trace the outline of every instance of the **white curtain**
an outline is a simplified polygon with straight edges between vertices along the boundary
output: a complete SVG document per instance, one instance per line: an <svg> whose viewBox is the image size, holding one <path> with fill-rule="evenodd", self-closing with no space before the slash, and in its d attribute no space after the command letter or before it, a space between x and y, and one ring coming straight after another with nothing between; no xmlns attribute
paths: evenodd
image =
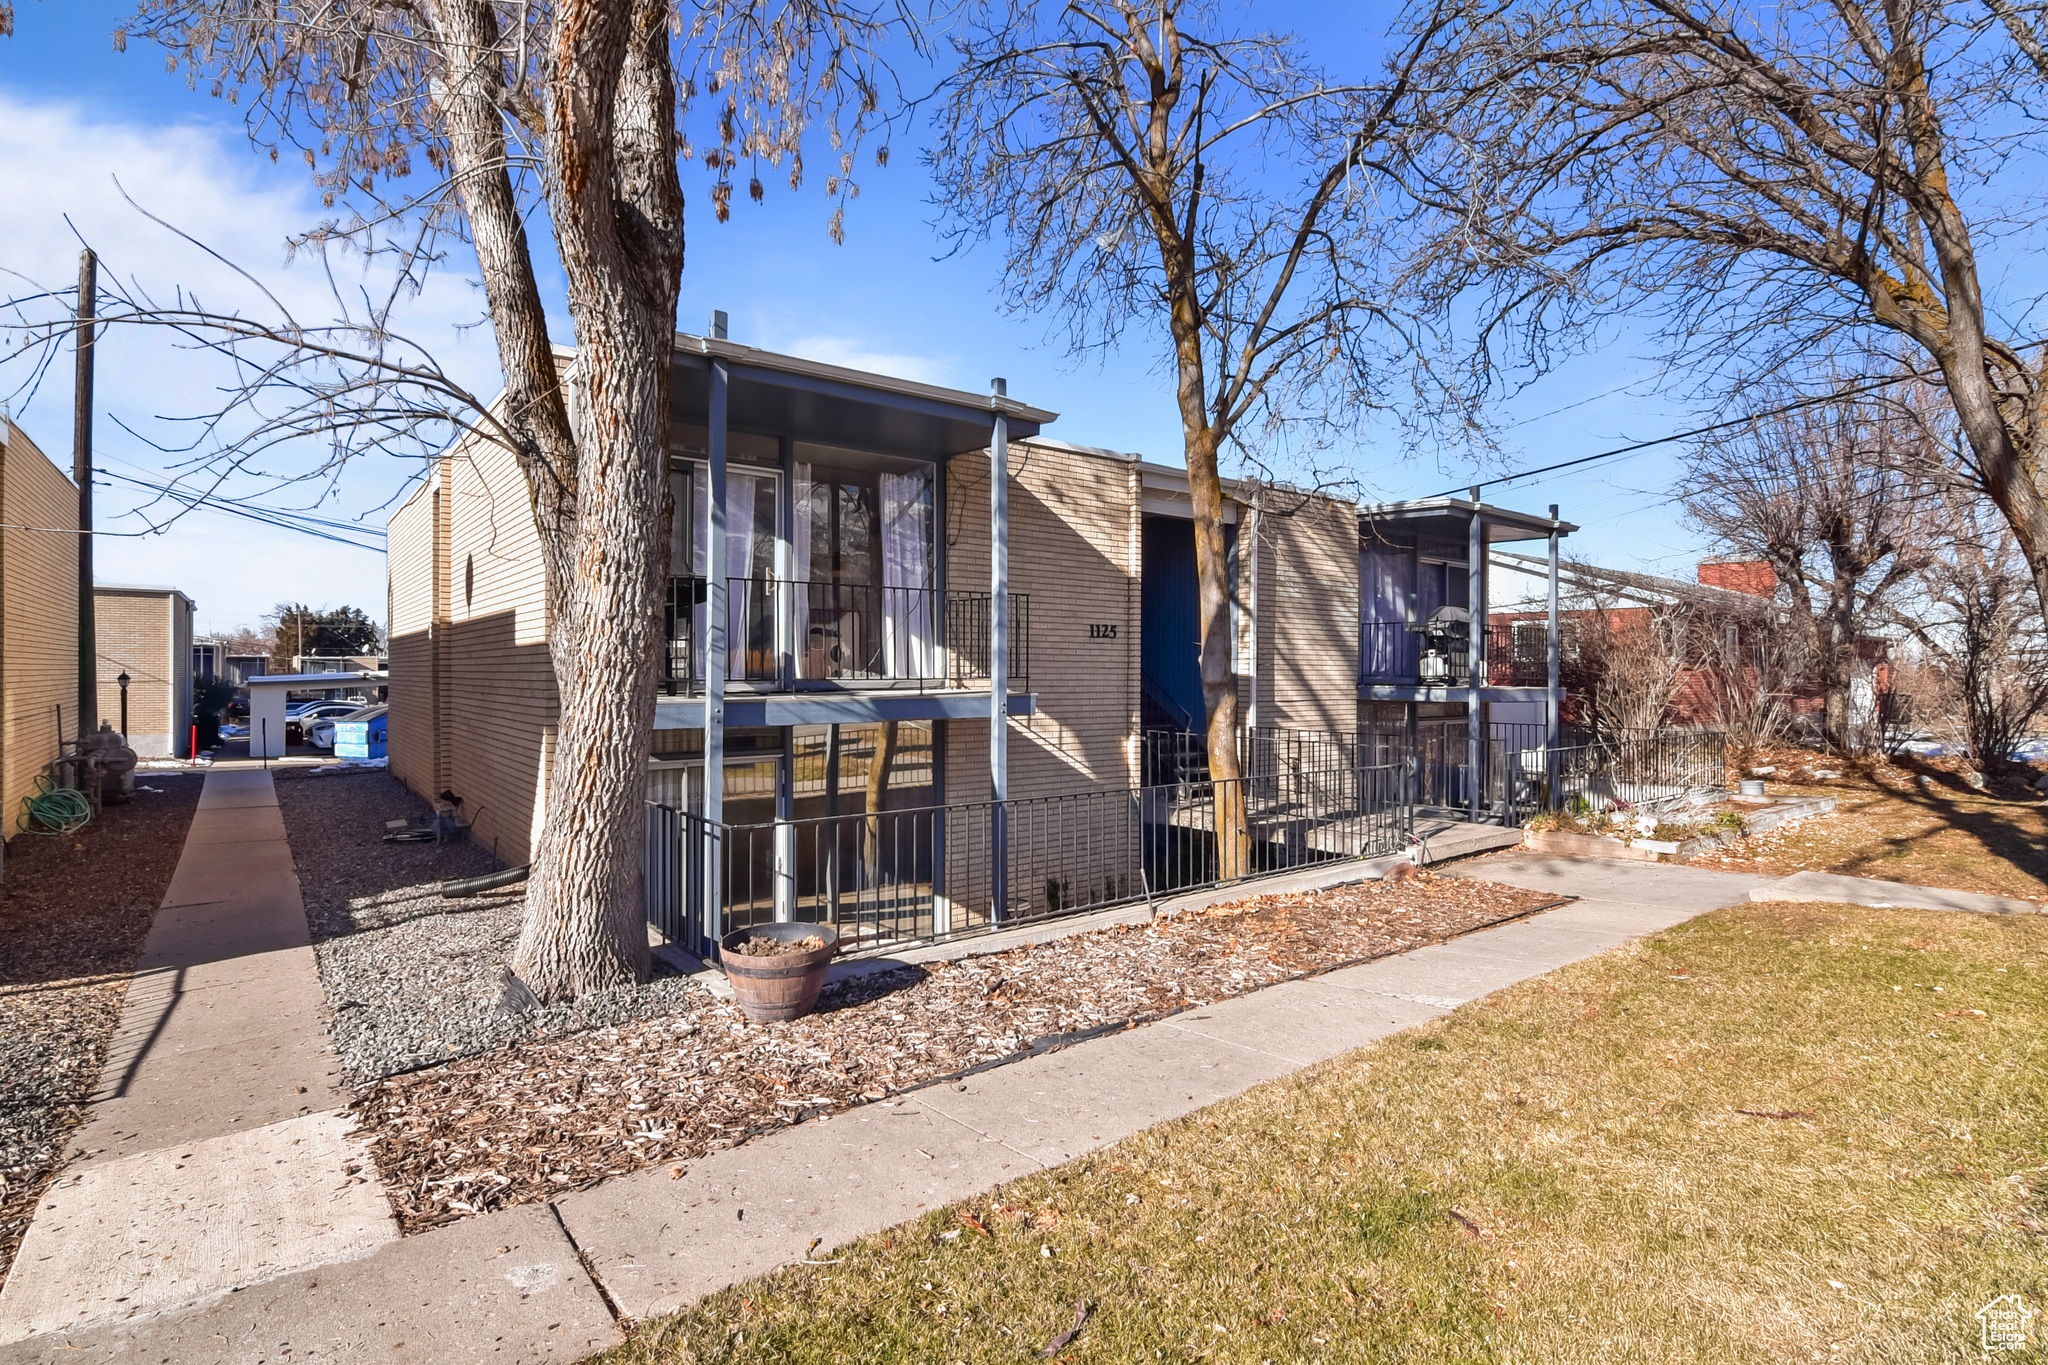
<svg viewBox="0 0 2048 1365"><path fill-rule="evenodd" d="M671 576L702 579L706 572L709 506L707 465L691 462L670 475L676 510L671 525ZM678 606L688 614L691 648L687 666L691 679L702 678L706 624L705 603L685 601ZM694 596L692 584L684 583L683 591Z"/></svg>
<svg viewBox="0 0 2048 1365"><path fill-rule="evenodd" d="M745 581L752 576L754 517L756 484L753 476L728 469L727 479L725 563L722 567L727 595L727 675L730 680L747 678L746 662L749 586Z"/></svg>
<svg viewBox="0 0 2048 1365"><path fill-rule="evenodd" d="M881 473L884 622L884 664L887 677L924 678L936 676L936 628L931 579L931 549L933 522L930 475L922 471L910 474Z"/></svg>
<svg viewBox="0 0 2048 1365"><path fill-rule="evenodd" d="M794 585L791 591L797 676L808 680L829 677L829 670L821 671L810 647L810 587L814 525L813 502L820 495L812 479L812 465L806 462L795 464L792 492L792 524L790 528Z"/></svg>

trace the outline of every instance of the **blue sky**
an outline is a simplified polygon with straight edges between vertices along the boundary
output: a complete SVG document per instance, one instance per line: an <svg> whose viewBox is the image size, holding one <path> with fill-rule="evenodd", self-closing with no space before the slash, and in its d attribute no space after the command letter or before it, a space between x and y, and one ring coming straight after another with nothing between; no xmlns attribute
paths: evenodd
<svg viewBox="0 0 2048 1365"><path fill-rule="evenodd" d="M1132 332L1120 353L1078 361L1066 356L1046 319L1003 314L997 291L1000 255L993 244L946 257L911 135L898 135L889 169L862 171L863 195L848 209L846 245L831 244L823 195L772 187L765 204L737 203L730 223L716 224L693 164L680 326L698 331L714 308L728 312L736 341L981 391L998 374L1018 397L1062 413L1048 434L1179 463L1179 430L1170 386L1147 339ZM105 0L28 0L16 6L17 32L0 47L0 268L52 286L75 280L77 247L67 215L115 270L158 292L182 286L229 298L239 286L124 203L115 187L221 250L286 297L317 305L321 284L305 266L286 263L284 238L323 216L301 166L271 164L248 146L237 111L165 71L161 51L141 42L117 55L109 35L128 7ZM382 556L200 511L156 535L104 536L97 552L102 580L175 584L198 600L202 631L250 624L282 598L384 611ZM1655 394L1656 362L1619 345L1566 366L1507 405L1507 469L1550 463L1688 426L1697 413ZM1489 492L1489 499L1535 510L1552 501L1584 528L1573 550L1614 566L1687 574L1702 548L1666 500L1677 465L1669 449ZM161 417L201 412L218 374L155 337L115 336L102 345L95 444L104 468L129 473L164 470L167 458L118 424L162 434ZM447 365L476 387L495 390L496 363L487 331L461 329L478 311L474 288L455 271L409 308L401 326L433 343ZM1348 452L1354 475L1386 498L1433 493L1470 481L1472 468L1409 456L1392 434ZM1330 66L1372 45L1367 8L1260 5L1262 22L1299 27ZM386 460L352 469L322 514L369 520L417 468ZM69 467L68 355L63 370L14 417L55 460ZM98 491L106 531L137 531L136 496L116 485Z"/></svg>

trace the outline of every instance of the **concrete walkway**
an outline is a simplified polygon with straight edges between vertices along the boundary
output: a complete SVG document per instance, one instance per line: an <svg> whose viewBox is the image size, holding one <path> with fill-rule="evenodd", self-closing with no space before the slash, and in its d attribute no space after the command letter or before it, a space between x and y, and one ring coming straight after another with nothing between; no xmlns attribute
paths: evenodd
<svg viewBox="0 0 2048 1365"><path fill-rule="evenodd" d="M95 1231L93 1257L67 1253L39 1215L24 1251L67 1260L62 1277L38 1267L0 1298L13 1345L0 1344L0 1361L267 1362L294 1359L570 1362L620 1340L619 1322L663 1315L733 1282L803 1259L815 1238L826 1248L1118 1141L1136 1132L1448 1012L1469 1001L1714 909L1769 895L1780 883L1755 876L1666 865L1505 853L1455 867L1457 873L1581 898L1544 914L1386 960L1280 986L821 1120L692 1162L678 1180L665 1165L545 1204L480 1217L399 1241L359 1203L344 1162L367 1166L341 1133L331 1083L301 1117L261 1118L280 1097L253 1072L231 1071L225 1133L148 1148L149 1115L175 1131L194 1107L154 1093L149 1051L95 1129L106 1150L136 1153L77 1168L75 1177L102 1190L91 1215L114 1223L111 1171L167 1191L180 1179L220 1189L258 1187L241 1205L256 1220L307 1207L326 1222L296 1242L274 1236L259 1256L235 1261L242 1287L193 1302L196 1283L167 1295L146 1286L146 1271L110 1252L123 1234ZM188 950L187 982L250 956L278 954L275 974L289 972L293 947L275 943L252 955ZM169 1213L127 1224L137 1260L182 1236ZM17 1300L50 1321L63 1311L101 1323L22 1341ZM275 813L274 800L247 802L248 818L208 826L247 833ZM120 1288L140 1284L144 1303L187 1307L140 1313ZM304 1062L291 1046L278 1048L279 1076ZM83 1199L53 1201L66 1219L86 1217ZM242 929L261 943L267 922L251 911ZM294 1141L303 1154L291 1163L262 1165ZM198 1026L165 1024L155 1036L176 1041ZM291 1271L290 1260L318 1255L325 1264ZM208 1018L246 1017L225 1004ZM105 1321L110 1302L133 1316ZM264 1000L318 998L282 990ZM219 940L187 928L192 945Z"/></svg>
<svg viewBox="0 0 2048 1365"><path fill-rule="evenodd" d="M1507 855L1462 866L1459 872L1586 898L1555 911L1399 957L1265 990L1139 1028L816 1121L690 1163L679 1180L664 1165L540 1206L487 1215L405 1240L375 1240L366 1222L337 1219L322 1266L290 1272L283 1262L305 1252L297 1242L242 1268L244 1287L170 1311L149 1312L0 1347L0 1365L29 1361L265 1362L285 1359L563 1361L579 1359L620 1339L618 1322L670 1312L715 1289L802 1258L815 1238L828 1247L1115 1142L1133 1133L1447 1012L1462 1003L1706 911L1745 900L1762 878L1652 865ZM104 1256L71 1259L66 1281L94 1290L92 1318L123 1291L106 1285L125 1268ZM299 1135L313 1154L292 1169L305 1173L351 1159L322 1132ZM339 1118L328 1108L247 1131L252 1135ZM356 1187L335 1183L324 1195L348 1201ZM310 1187L274 1202L320 1198ZM113 1168L86 1166L82 1179Z"/></svg>
<svg viewBox="0 0 2048 1365"><path fill-rule="evenodd" d="M123 1332L122 1323L155 1324L159 1312L217 1302L269 1359L303 1333L295 1314L251 1314L239 1291L264 1281L270 1302L290 1289L280 1278L395 1247L399 1231L363 1144L347 1135L346 1098L321 1016L322 994L299 888L271 776L259 770L209 772L182 854L131 983L90 1120L75 1139L79 1156L44 1196L0 1296L0 1344L0 1359L84 1358L61 1343L82 1330ZM543 1220L553 1239L521 1238L522 1274L544 1278L575 1259L552 1219ZM610 1339L611 1319L585 1279L575 1298L596 1330L585 1342ZM219 1334L152 1357L179 1361L224 1358Z"/></svg>

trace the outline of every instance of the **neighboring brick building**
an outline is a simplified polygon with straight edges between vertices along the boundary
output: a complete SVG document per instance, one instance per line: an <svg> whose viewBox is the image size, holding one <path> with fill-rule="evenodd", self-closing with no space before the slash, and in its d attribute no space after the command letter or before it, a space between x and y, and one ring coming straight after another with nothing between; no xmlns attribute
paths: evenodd
<svg viewBox="0 0 2048 1365"><path fill-rule="evenodd" d="M74 485L12 421L0 416L0 837L12 838L24 798L32 793L35 779L59 753L59 711L66 736L75 734L78 691L78 625L77 493Z"/></svg>
<svg viewBox="0 0 2048 1365"><path fill-rule="evenodd" d="M1702 585L1769 599L1775 595L1778 586L1775 572L1770 565L1761 561L1716 558L1702 561L1696 569L1698 582Z"/></svg>
<svg viewBox="0 0 2048 1365"><path fill-rule="evenodd" d="M170 587L94 584L99 716L117 729L122 727L122 697L118 676L127 673L127 743L141 758L189 758L193 703L192 680L194 602L179 590Z"/></svg>

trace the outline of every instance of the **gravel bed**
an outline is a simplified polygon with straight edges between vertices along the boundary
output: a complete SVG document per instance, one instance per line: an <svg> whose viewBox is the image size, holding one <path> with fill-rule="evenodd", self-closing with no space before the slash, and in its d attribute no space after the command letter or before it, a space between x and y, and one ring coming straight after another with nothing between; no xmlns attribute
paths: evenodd
<svg viewBox="0 0 2048 1365"><path fill-rule="evenodd" d="M351 1105L406 1231L417 1232L481 1212L538 1200L658 1163L691 1160L816 1114L842 1110L901 1091L1305 975L1440 942L1559 902L1541 892L1427 873L1320 892L1258 896L1143 926L1118 926L983 956L849 979L827 993L816 1014L783 1024L751 1024L732 1006L697 990L679 996L669 1014L548 1039L528 1039L502 1051L365 1086Z"/></svg>
<svg viewBox="0 0 2048 1365"><path fill-rule="evenodd" d="M54 837L20 834L8 843L0 889L0 1278L6 1274L43 1189L61 1168L65 1143L88 1116L84 1104L94 1089L121 1011L127 983L178 861L204 777L148 772L133 803L111 807L75 835Z"/></svg>
<svg viewBox="0 0 2048 1365"><path fill-rule="evenodd" d="M552 1036L674 1011L699 989L670 974L643 986L589 994L573 1004L520 1010L500 1003L526 902L517 886L458 901L438 896L439 882L493 871L498 865L488 851L470 843L385 843L387 821L406 820L415 828L430 825L431 807L384 771L367 769L311 775L311 770L277 773L276 785L302 889L327 1004L329 1031L349 1082L357 1084L504 1047L521 1037Z"/></svg>

